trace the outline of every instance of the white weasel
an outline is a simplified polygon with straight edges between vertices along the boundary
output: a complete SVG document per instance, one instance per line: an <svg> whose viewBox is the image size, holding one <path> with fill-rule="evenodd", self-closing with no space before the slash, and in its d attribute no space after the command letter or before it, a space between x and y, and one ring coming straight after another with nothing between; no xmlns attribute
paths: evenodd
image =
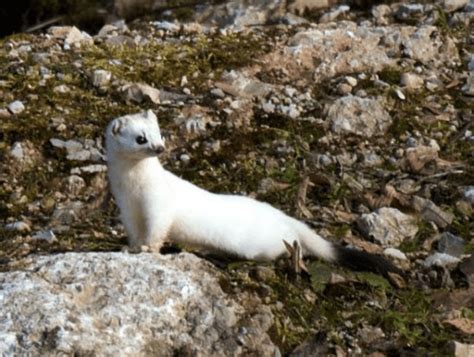
<svg viewBox="0 0 474 357"><path fill-rule="evenodd" d="M138 248L144 245L157 252L165 240L194 245L228 253L247 259L264 261L276 259L287 252L284 240L292 244L295 240L299 243L304 256L313 256L358 268L374 270L384 273L386 263L390 264L382 258L352 249L343 248L325 240L311 230L308 226L266 203L242 196L210 193L176 176L163 168L156 155L165 149L157 118L151 110L143 113L125 116L112 120L106 131L106 139L108 174L112 192L121 211L121 217L128 234L129 244L132 248Z"/></svg>

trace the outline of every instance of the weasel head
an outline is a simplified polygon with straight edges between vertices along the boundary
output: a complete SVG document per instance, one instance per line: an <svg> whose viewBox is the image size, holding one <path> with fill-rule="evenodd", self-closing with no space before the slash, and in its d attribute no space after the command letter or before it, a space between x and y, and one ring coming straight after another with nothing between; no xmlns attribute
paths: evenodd
<svg viewBox="0 0 474 357"><path fill-rule="evenodd" d="M111 121L106 130L106 146L108 155L117 155L127 159L138 160L157 155L164 151L164 139L162 138L157 118L155 114L150 109L148 111L141 113L123 116L115 119Z"/></svg>

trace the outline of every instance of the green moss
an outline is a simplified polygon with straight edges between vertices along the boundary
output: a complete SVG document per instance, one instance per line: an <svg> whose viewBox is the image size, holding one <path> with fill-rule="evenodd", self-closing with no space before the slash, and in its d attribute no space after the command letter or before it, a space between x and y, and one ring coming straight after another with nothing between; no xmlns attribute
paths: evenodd
<svg viewBox="0 0 474 357"><path fill-rule="evenodd" d="M379 79L391 85L397 85L400 83L400 79L402 72L402 70L398 67L386 67L379 72L378 73Z"/></svg>

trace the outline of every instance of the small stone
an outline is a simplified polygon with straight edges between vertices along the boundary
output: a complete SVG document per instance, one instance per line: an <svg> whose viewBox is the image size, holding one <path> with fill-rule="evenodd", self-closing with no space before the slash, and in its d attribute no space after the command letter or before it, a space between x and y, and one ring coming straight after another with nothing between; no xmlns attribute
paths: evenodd
<svg viewBox="0 0 474 357"><path fill-rule="evenodd" d="M171 32L175 32L180 30L180 25L176 23L172 23L167 21L156 21L152 23L158 29L163 30Z"/></svg>
<svg viewBox="0 0 474 357"><path fill-rule="evenodd" d="M63 85L59 85L53 88L53 90L55 93L59 93L63 94L68 93L70 92L70 88L66 85L62 84Z"/></svg>
<svg viewBox="0 0 474 357"><path fill-rule="evenodd" d="M397 247L406 239L412 239L418 231L418 227L414 218L401 212L397 209L384 207L379 209L376 211L369 214L363 214L357 221L358 226L365 237L373 239L378 242L383 246Z"/></svg>
<svg viewBox="0 0 474 357"><path fill-rule="evenodd" d="M443 211L435 204L431 200L423 198L419 196L414 196L412 200L412 205L413 209L419 213L425 221L435 223L438 227L442 228L446 227L453 222L454 216L452 213Z"/></svg>
<svg viewBox="0 0 474 357"><path fill-rule="evenodd" d="M424 8L422 4L401 4L398 9L395 13L395 17L403 20L423 13L424 12Z"/></svg>
<svg viewBox="0 0 474 357"><path fill-rule="evenodd" d="M6 109L0 109L0 119L7 119L11 117L11 113Z"/></svg>
<svg viewBox="0 0 474 357"><path fill-rule="evenodd" d="M257 265L251 272L251 275L257 279L258 280L264 282L268 282L274 280L276 277L275 271L271 268Z"/></svg>
<svg viewBox="0 0 474 357"><path fill-rule="evenodd" d="M160 104L160 90L157 89L145 84L139 83L135 83L133 84L129 84L124 86L119 89L123 94L125 100L134 102L140 103L147 99L156 104Z"/></svg>
<svg viewBox="0 0 474 357"><path fill-rule="evenodd" d="M214 96L221 98L224 98L225 96L225 94L223 90L219 88L215 88L211 90L211 94Z"/></svg>
<svg viewBox="0 0 474 357"><path fill-rule="evenodd" d="M86 185L85 180L81 177L77 175L72 175L66 178L66 190L70 195L75 196L79 195Z"/></svg>
<svg viewBox="0 0 474 357"><path fill-rule="evenodd" d="M379 100L375 99L364 98L348 95L337 100L328 108L327 113L328 120L331 125L331 130L335 133L339 134L346 133L354 134L366 137L370 137L376 133L383 132L390 126L392 120L389 114L383 107Z"/></svg>
<svg viewBox="0 0 474 357"><path fill-rule="evenodd" d="M5 225L5 229L8 231L14 231L22 233L24 232L28 232L31 230L30 226L26 223L22 221L18 221L16 222L10 223Z"/></svg>
<svg viewBox="0 0 474 357"><path fill-rule="evenodd" d="M76 167L72 169L71 169L70 173L74 175L78 175L86 173L87 174L91 174L105 172L107 171L107 167L106 165L98 164L92 164L94 165L89 165L81 167Z"/></svg>
<svg viewBox="0 0 474 357"><path fill-rule="evenodd" d="M406 255L401 251L395 248L387 248L384 250L384 254L387 256L400 260L406 261L407 259Z"/></svg>
<svg viewBox="0 0 474 357"><path fill-rule="evenodd" d="M474 205L474 186L469 186L464 188L463 193L464 197L472 204Z"/></svg>
<svg viewBox="0 0 474 357"><path fill-rule="evenodd" d="M465 94L470 96L474 96L474 73L471 72L466 81L466 83L462 88L462 90Z"/></svg>
<svg viewBox="0 0 474 357"><path fill-rule="evenodd" d="M464 7L468 4L469 1L467 0L443 0L443 7L445 11L449 12L453 12L458 10Z"/></svg>
<svg viewBox="0 0 474 357"><path fill-rule="evenodd" d="M17 100L8 105L8 110L13 114L19 114L25 110L25 106L24 105L21 101Z"/></svg>
<svg viewBox="0 0 474 357"><path fill-rule="evenodd" d="M66 157L66 159L73 161L86 161L91 159L91 152L88 150L80 150L82 151L73 152L69 153Z"/></svg>
<svg viewBox="0 0 474 357"><path fill-rule="evenodd" d="M474 344L466 344L455 341L453 341L453 347L454 357L470 357L474 356Z"/></svg>
<svg viewBox="0 0 474 357"><path fill-rule="evenodd" d="M345 80L350 86L354 87L357 86L358 82L357 79L351 76L347 76L346 78L345 76Z"/></svg>
<svg viewBox="0 0 474 357"><path fill-rule="evenodd" d="M100 88L100 87L104 87L108 85L112 77L112 73L101 69L98 70L95 70L92 75L92 82L93 86Z"/></svg>
<svg viewBox="0 0 474 357"><path fill-rule="evenodd" d="M20 142L15 142L13 145L12 149L10 151L10 155L14 158L19 161L23 161L25 157L24 156L24 151L22 146Z"/></svg>
<svg viewBox="0 0 474 357"><path fill-rule="evenodd" d="M339 84L337 89L339 94L344 95L350 94L352 91L353 87L350 85L346 83L343 83Z"/></svg>
<svg viewBox="0 0 474 357"><path fill-rule="evenodd" d="M266 102L265 101L262 105L262 109L267 113L274 113L275 109L275 105L270 101Z"/></svg>
<svg viewBox="0 0 474 357"><path fill-rule="evenodd" d="M185 163L183 164L188 164L190 162L191 158L188 154L181 154L179 158L181 162Z"/></svg>
<svg viewBox="0 0 474 357"><path fill-rule="evenodd" d="M449 232L444 232L442 235L440 240L438 244L438 252L448 254L455 257L460 257L464 250L465 243L463 239Z"/></svg>
<svg viewBox="0 0 474 357"><path fill-rule="evenodd" d="M45 231L39 231L33 234L32 237L33 239L38 240L43 240L49 242L49 243L57 241L57 239L53 231L51 230L47 230Z"/></svg>
<svg viewBox="0 0 474 357"><path fill-rule="evenodd" d="M452 266L460 262L460 259L447 254L437 252L427 257L423 263L424 266L427 267L437 266L442 267Z"/></svg>
<svg viewBox="0 0 474 357"><path fill-rule="evenodd" d="M394 90L396 91L395 92L398 98L402 100L405 100L406 98L406 97L402 91L400 91L402 90L398 88Z"/></svg>
<svg viewBox="0 0 474 357"><path fill-rule="evenodd" d="M410 90L422 88L424 81L421 77L415 74L411 73L403 73L401 76L400 80L400 84L405 87L406 87L407 90Z"/></svg>
<svg viewBox="0 0 474 357"><path fill-rule="evenodd" d="M184 94L189 95L191 95L191 90L188 88L183 88L182 90Z"/></svg>

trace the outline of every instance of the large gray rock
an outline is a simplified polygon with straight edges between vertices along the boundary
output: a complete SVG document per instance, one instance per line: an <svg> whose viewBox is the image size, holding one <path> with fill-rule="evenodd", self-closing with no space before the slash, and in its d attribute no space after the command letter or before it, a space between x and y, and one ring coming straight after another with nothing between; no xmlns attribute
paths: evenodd
<svg viewBox="0 0 474 357"><path fill-rule="evenodd" d="M167 256L148 254L130 255L126 253L70 253L51 256L34 256L23 271L0 273L0 302L2 309L0 320L0 355L66 355L135 356L150 355L169 356L173 355L216 356L249 354L274 356L277 351L266 333L272 323L272 316L269 310L260 309L258 314L245 314L244 309L221 290L219 283L220 273L208 263L190 254Z"/></svg>
<svg viewBox="0 0 474 357"><path fill-rule="evenodd" d="M332 131L339 134L343 133L348 134L353 134L370 137L378 133L382 133L391 125L391 118L389 114L383 107L377 99L364 98L348 95L337 100L328 108L327 118L332 127Z"/></svg>

